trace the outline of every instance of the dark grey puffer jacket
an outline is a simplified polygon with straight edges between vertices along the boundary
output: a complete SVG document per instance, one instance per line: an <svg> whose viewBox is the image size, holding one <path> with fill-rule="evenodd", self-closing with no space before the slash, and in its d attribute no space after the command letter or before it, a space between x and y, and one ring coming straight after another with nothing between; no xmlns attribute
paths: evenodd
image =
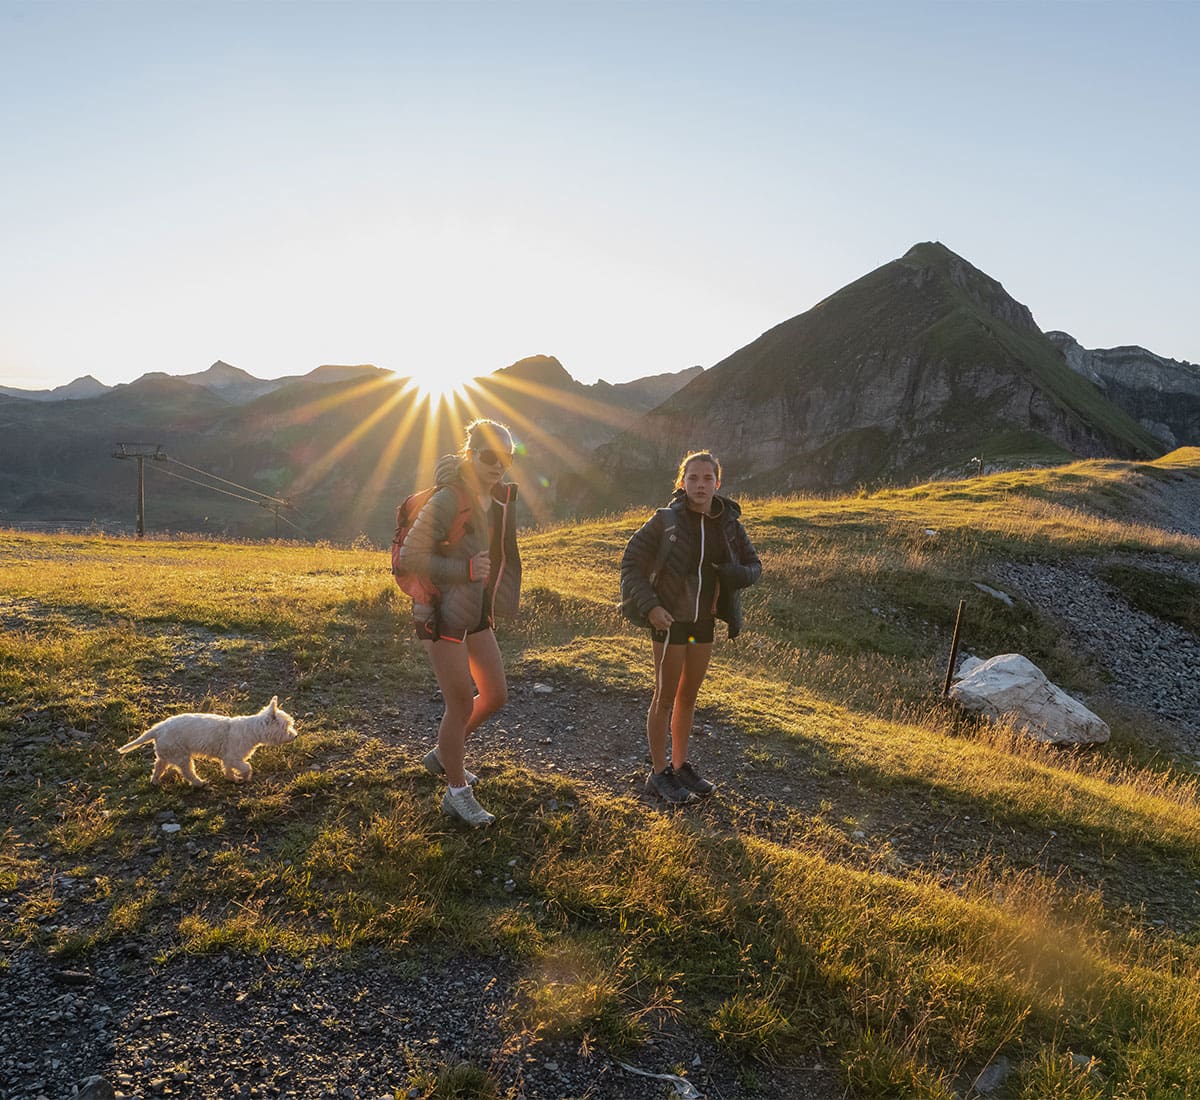
<svg viewBox="0 0 1200 1100"><path fill-rule="evenodd" d="M623 600L628 597L644 616L656 606L662 606L678 621L692 621L697 618L701 580L698 568L692 568L693 560L699 561L699 549L693 545L694 536L686 515L686 493L678 489L667 507L676 514L668 536L672 542L659 574L652 585L650 580L666 525L658 511L629 540L621 562L621 591ZM714 617L727 622L729 638L736 638L742 627L740 590L757 582L761 576L761 562L740 520L741 508L735 501L718 495L713 498L709 513L718 520L723 544L715 565L718 581L711 608L701 608L700 618Z"/></svg>
<svg viewBox="0 0 1200 1100"><path fill-rule="evenodd" d="M451 547L443 544L459 510L459 495L452 483L461 479L461 456L448 454L438 461L434 485L439 487L418 515L399 553L402 568L430 579L442 593L438 606L414 603L414 619L427 622L436 616L441 626L451 630L473 630L483 615L485 587L492 593L492 613L506 618L516 615L519 605L521 566L516 538L516 515L517 485L503 482L494 486L491 509L492 539L488 545L489 517L472 493L473 513L463 537ZM470 558L485 549L490 553L491 571L488 583L470 580Z"/></svg>

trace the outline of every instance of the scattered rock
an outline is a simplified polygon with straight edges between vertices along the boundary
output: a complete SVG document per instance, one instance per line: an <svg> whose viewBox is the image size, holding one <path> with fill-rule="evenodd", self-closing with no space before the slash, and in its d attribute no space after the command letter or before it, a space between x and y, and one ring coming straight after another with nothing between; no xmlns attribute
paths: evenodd
<svg viewBox="0 0 1200 1100"><path fill-rule="evenodd" d="M87 1079L80 1088L75 1100L114 1100L116 1093L111 1084L101 1076L92 1076Z"/></svg>
<svg viewBox="0 0 1200 1100"><path fill-rule="evenodd" d="M998 1092L1005 1084L1012 1073L1013 1066L1009 1058L1003 1055L998 1055L978 1074L973 1083L973 1089L983 1095L988 1095Z"/></svg>
<svg viewBox="0 0 1200 1100"><path fill-rule="evenodd" d="M988 586L979 582L974 582L974 587L983 593L1001 602L1010 607L1014 606L1014 601L1010 596L1003 592Z"/></svg>
<svg viewBox="0 0 1200 1100"><path fill-rule="evenodd" d="M70 970L62 970L56 972L55 976L58 981L65 985L78 986L88 985L92 983L93 979L92 975L86 971Z"/></svg>
<svg viewBox="0 0 1200 1100"><path fill-rule="evenodd" d="M949 695L967 710L979 713L991 720L1010 720L1016 729L1040 741L1064 745L1080 745L1104 743L1111 737L1108 725L1081 703L1050 682L1037 666L1019 654L1001 654L975 667L951 687Z"/></svg>

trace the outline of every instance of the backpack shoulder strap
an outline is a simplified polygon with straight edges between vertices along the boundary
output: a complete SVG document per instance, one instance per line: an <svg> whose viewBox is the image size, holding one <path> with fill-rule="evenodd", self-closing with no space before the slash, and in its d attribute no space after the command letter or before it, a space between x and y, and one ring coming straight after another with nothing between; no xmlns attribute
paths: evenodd
<svg viewBox="0 0 1200 1100"><path fill-rule="evenodd" d="M653 572L650 575L650 582L654 583L662 569L670 550L675 519L674 511L668 506L657 510L661 528Z"/></svg>
<svg viewBox="0 0 1200 1100"><path fill-rule="evenodd" d="M462 538L471 520L474 504L469 490L461 481L455 480L452 485L456 493L458 508L455 516L447 531L446 544L453 544Z"/></svg>

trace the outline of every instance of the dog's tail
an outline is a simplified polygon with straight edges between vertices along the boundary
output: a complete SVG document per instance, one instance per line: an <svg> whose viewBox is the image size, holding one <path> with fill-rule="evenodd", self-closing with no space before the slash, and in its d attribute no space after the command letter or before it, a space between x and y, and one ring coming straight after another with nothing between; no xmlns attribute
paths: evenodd
<svg viewBox="0 0 1200 1100"><path fill-rule="evenodd" d="M125 754L140 746L155 741L153 729L150 729L141 734L140 736L118 748L118 753Z"/></svg>

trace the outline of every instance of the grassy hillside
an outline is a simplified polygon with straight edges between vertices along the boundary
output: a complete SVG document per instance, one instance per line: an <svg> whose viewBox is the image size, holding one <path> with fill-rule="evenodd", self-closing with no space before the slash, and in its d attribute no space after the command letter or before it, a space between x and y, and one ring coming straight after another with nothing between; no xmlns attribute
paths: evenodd
<svg viewBox="0 0 1200 1100"><path fill-rule="evenodd" d="M1008 465L1062 461L1088 456L1148 458L1161 453L1160 442L1065 363L1063 356L1036 326L1028 310L1008 295L1002 286L939 243L924 243L835 292L811 309L776 326L709 369L600 451L601 465L612 474L614 492L604 502L654 490L674 456L700 445L739 460L729 474L754 493L791 489L843 491L857 485L907 484L949 469L965 469L975 455ZM608 488L590 482L579 490L584 499L595 499Z"/></svg>
<svg viewBox="0 0 1200 1100"><path fill-rule="evenodd" d="M484 757L485 804L500 816L487 835L464 834L436 815L436 784L395 732L432 685L380 553L321 547L0 535L0 754L7 824L0 849L0 937L9 953L32 950L78 966L104 944L143 940L163 965L183 955L227 951L355 960L375 948L402 964L415 949L506 955L521 971L503 1026L514 1051L557 1037L638 1058L648 1035L679 1028L714 1043L737 1070L738 1095L780 1096L790 1067L821 1061L853 1096L951 1098L999 1054L1014 1067L998 1095L1033 1100L1200 1098L1200 800L1192 764L1174 756L1168 731L1129 711L1110 711L1114 742L1092 753L1053 752L963 717L937 698L956 604L968 597L967 646L983 656L1019 648L1070 691L1102 688L1099 672L1036 609L984 599L975 588L999 561L1153 555L1200 561L1200 541L1124 521L1162 479L1200 476L1195 453L1146 464L1099 462L829 500L784 498L744 502L748 529L765 562L764 583L747 593L744 637L718 644L700 715L736 763L713 806L668 816L628 796L632 785L565 759L633 736L653 682L647 642L616 616L617 562L638 513L527 534L525 615L500 633L515 692ZM259 751L252 785L149 786L149 753L118 757L115 748L148 723L180 709L255 709L277 690L303 733L294 747ZM516 689L536 677L600 704L555 732L557 766L539 768L515 735L538 697ZM90 885L73 901L54 885L62 873ZM434 1096L438 1066L408 1082ZM167 812L183 826L174 842L159 831Z"/></svg>

